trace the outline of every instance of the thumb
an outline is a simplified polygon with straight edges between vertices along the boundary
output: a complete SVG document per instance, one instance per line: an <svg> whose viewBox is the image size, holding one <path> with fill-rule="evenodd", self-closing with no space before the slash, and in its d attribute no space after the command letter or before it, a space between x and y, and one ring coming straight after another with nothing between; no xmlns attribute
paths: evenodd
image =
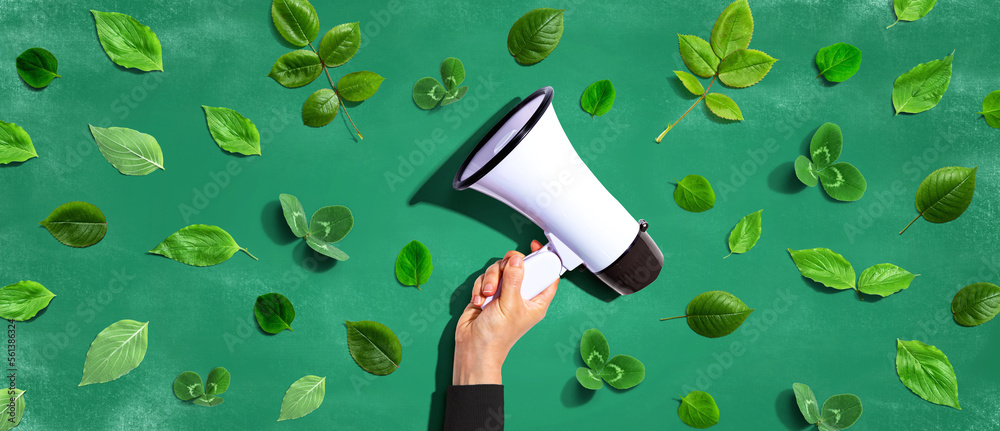
<svg viewBox="0 0 1000 431"><path fill-rule="evenodd" d="M505 257L506 264L502 270L502 282L501 280L502 291L500 299L501 304L506 308L513 308L519 306L523 306L523 300L521 296L521 285L524 275L524 255L516 251L509 251Z"/></svg>

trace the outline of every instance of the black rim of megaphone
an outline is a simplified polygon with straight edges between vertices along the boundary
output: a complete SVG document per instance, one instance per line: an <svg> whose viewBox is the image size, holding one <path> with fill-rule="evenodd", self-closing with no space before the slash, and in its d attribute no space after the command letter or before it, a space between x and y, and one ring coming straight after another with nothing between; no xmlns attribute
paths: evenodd
<svg viewBox="0 0 1000 431"><path fill-rule="evenodd" d="M453 187L457 190L465 190L480 180L501 162L505 157L511 153L522 140L532 129L550 105L554 94L553 87L547 86L534 92L512 109L486 134L461 165L453 181ZM492 158L481 168L464 180L460 179L474 157L513 115L518 112L537 97L544 97L543 101L531 117L511 140Z"/></svg>

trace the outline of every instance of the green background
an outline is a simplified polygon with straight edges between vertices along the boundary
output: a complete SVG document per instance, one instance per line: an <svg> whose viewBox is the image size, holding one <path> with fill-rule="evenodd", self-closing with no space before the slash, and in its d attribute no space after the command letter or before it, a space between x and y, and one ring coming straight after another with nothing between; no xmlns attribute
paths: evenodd
<svg viewBox="0 0 1000 431"><path fill-rule="evenodd" d="M27 391L23 430L110 429L438 429L443 415L443 391L450 381L454 323L469 294L470 282L489 262L543 235L512 211L472 191L452 192L450 178L482 130L517 100L545 85L556 88L554 104L566 132L594 173L636 218L645 218L667 261L658 281L639 294L615 299L590 274L575 272L564 281L545 319L516 345L504 366L508 429L685 429L675 414L679 395L695 388L712 392L723 413L717 429L807 429L792 400L792 382L809 383L821 400L836 393L856 393L866 409L855 429L1000 429L999 322L966 329L952 322L948 307L953 294L968 283L1000 279L995 217L998 210L996 141L1000 135L977 116L983 96L998 88L996 40L1000 18L985 9L991 2L942 1L925 19L885 29L894 19L890 1L752 1L756 29L751 46L780 59L763 82L743 91L714 86L740 104L747 121L727 124L712 118L700 104L658 145L652 139L693 103L671 72L684 69L677 52L676 32L708 38L712 24L729 0L689 2L463 2L316 2L323 32L339 23L361 21L365 46L333 75L368 69L387 78L376 96L349 110L366 139L355 142L342 116L321 130L300 125L300 104L326 81L288 90L265 76L276 58L291 49L271 27L268 1L59 2L1 0L0 120L20 124L31 134L40 158L0 168L0 284L36 279L58 295L41 315L17 326L17 386ZM919 274L909 290L879 301L821 287L801 278L785 250L828 246L862 269L887 261ZM865 198L841 204L795 181L791 165L823 122L839 123L846 139L841 160L855 164L869 180ZM896 338L922 340L948 353L958 376L962 411L925 403L899 382L893 365ZM88 346L99 331L121 318L149 321L149 348L142 365L116 381L77 388ZM165 73L138 73L115 66L102 51L88 9L125 12L153 28L162 43ZM353 232L338 245L353 257L345 262L320 261L287 227L280 214L278 193L297 194L309 213L324 205L347 204L358 218ZM979 165L978 192L964 216L943 226L920 220L901 237L897 232L916 214L912 200L920 181L937 167ZM614 354L631 354L646 363L646 381L632 390L586 392L574 380L579 335L592 326L605 332ZM220 225L261 260L239 254L219 266L198 269L146 253L172 232L193 223ZM124 177L103 159L88 132L87 124L134 128L158 138L167 168L144 177ZM535 66L521 67L506 52L505 39L511 24L527 10L543 6L566 8L566 33L553 55ZM941 58L956 50L952 84L940 105L924 114L894 116L890 96L893 79L920 63ZM731 291L757 310L736 333L721 339L700 338L681 321L657 321L680 313L695 294L716 289ZM402 367L388 377L372 377L355 365L346 348L344 320L378 320L393 329L404 343ZM76 199L96 204L110 220L107 237L89 249L62 246L37 224L59 205ZM211 141L200 105L232 107L255 122L264 138L262 158L225 154ZM440 61L450 55L464 60L470 93L455 105L423 112L411 100L411 85L422 76L437 76ZM176 400L170 382L185 369L205 375L215 366L226 366L234 376L224 404L209 409ZM325 404L303 419L276 424L282 396L292 381L309 374L327 377ZM861 72L837 86L815 78L815 51L837 42L853 43L865 52ZM422 291L397 284L392 265L399 249L414 238L423 241L434 254L434 275ZM285 294L296 306L295 333L262 334L252 319L253 299L269 291ZM61 78L40 92L29 88L16 76L14 57L38 45L59 58ZM718 196L716 208L701 214L685 213L672 202L673 180L690 174L708 177ZM723 260L728 232L740 217L763 208L763 237L752 251ZM612 112L594 120L579 108L579 98L587 84L611 78L619 94Z"/></svg>

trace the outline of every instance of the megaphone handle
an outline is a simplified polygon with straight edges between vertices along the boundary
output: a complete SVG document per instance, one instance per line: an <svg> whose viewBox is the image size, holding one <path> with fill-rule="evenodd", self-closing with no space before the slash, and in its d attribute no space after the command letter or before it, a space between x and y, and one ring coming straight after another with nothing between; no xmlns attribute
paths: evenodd
<svg viewBox="0 0 1000 431"><path fill-rule="evenodd" d="M530 299L536 296L561 276L565 269L560 258L553 249L550 243L542 248L526 256L524 260L524 274L521 286L521 296L525 299ZM483 308L498 295L500 295L503 287L501 283L494 295L486 298L482 306Z"/></svg>

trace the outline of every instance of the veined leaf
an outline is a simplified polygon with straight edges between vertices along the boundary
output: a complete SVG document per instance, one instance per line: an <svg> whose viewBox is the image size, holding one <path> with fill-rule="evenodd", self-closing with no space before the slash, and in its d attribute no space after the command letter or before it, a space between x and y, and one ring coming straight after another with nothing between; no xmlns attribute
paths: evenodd
<svg viewBox="0 0 1000 431"><path fill-rule="evenodd" d="M328 31L321 41L318 52L324 64L328 67L338 67L349 61L358 51L360 47L360 27L359 22L340 24L329 31Z"/></svg>
<svg viewBox="0 0 1000 431"><path fill-rule="evenodd" d="M724 60L734 52L748 47L753 34L754 23L749 5L747 0L736 0L724 9L718 18L711 32L711 45L717 57Z"/></svg>
<svg viewBox="0 0 1000 431"><path fill-rule="evenodd" d="M562 36L564 28L564 10L560 10L548 8L539 8L528 12L516 21L509 32L507 42L509 52L518 63L529 65L540 62L552 53L557 46Z"/></svg>
<svg viewBox="0 0 1000 431"><path fill-rule="evenodd" d="M612 109L616 95L614 86L610 80L602 80L593 83L584 91L581 101L581 105L584 110L592 115L592 119L595 116L602 116Z"/></svg>
<svg viewBox="0 0 1000 431"><path fill-rule="evenodd" d="M764 78L777 60L765 53L757 50L741 49L733 52L722 61L719 66L719 80L730 87L743 88L754 85Z"/></svg>
<svg viewBox="0 0 1000 431"><path fill-rule="evenodd" d="M860 399L856 395L850 394L838 394L830 397L824 402L820 419L820 424L824 427L837 431L846 429L852 426L861 416L863 409Z"/></svg>
<svg viewBox="0 0 1000 431"><path fill-rule="evenodd" d="M23 415L26 405L24 394L26 392L12 387L7 390L7 397L0 399L4 406L2 411L3 419L0 423L0 431L7 431L19 425Z"/></svg>
<svg viewBox="0 0 1000 431"><path fill-rule="evenodd" d="M58 207L44 220L40 224L44 227L60 242L65 245L78 248L89 247L101 241L107 232L107 222L102 212L94 205L84 202L69 202Z"/></svg>
<svg viewBox="0 0 1000 431"><path fill-rule="evenodd" d="M707 41L696 36L678 34L679 42L679 48L682 59L691 72L704 78L709 78L715 75L718 70L720 60ZM699 95L705 92L703 90Z"/></svg>
<svg viewBox="0 0 1000 431"><path fill-rule="evenodd" d="M464 65L460 59L453 57L447 57L442 63L440 69L441 77L446 89L450 91L456 89L464 82L466 75Z"/></svg>
<svg viewBox="0 0 1000 431"><path fill-rule="evenodd" d="M207 394L205 394L193 400L194 404L200 405L208 407L213 407L222 403L224 399L220 397Z"/></svg>
<svg viewBox="0 0 1000 431"><path fill-rule="evenodd" d="M232 109L217 107L203 106L202 107L205 112L207 122L211 136L220 148L231 153L237 153L245 155L261 155L260 136L257 128L251 121Z"/></svg>
<svg viewBox="0 0 1000 431"><path fill-rule="evenodd" d="M419 241L414 240L409 243L401 250L396 259L395 268L396 277L402 285L421 287L419 286L427 283L433 270L433 266L430 252L426 246Z"/></svg>
<svg viewBox="0 0 1000 431"><path fill-rule="evenodd" d="M598 373L601 371L610 358L610 349L607 341L604 335L597 329L589 329L583 333L581 339L580 350L583 361L588 367Z"/></svg>
<svg viewBox="0 0 1000 431"><path fill-rule="evenodd" d="M839 254L827 248L816 248L812 249L796 250L787 249L800 273L805 277L829 287L840 290L855 289L855 271L849 262Z"/></svg>
<svg viewBox="0 0 1000 431"><path fill-rule="evenodd" d="M825 123L814 134L810 143L810 157L814 164L817 170L821 170L834 163L841 155L843 144L842 130L838 125L831 123Z"/></svg>
<svg viewBox="0 0 1000 431"><path fill-rule="evenodd" d="M1000 287L994 284L981 282L969 285L960 290L955 296L951 305L951 309L955 321L964 326L977 326L992 320L1000 311Z"/></svg>
<svg viewBox="0 0 1000 431"><path fill-rule="evenodd" d="M734 121L740 121L744 120L741 110L733 100L727 96L719 93L711 93L706 96L705 100L706 104L713 114L721 118Z"/></svg>
<svg viewBox="0 0 1000 431"><path fill-rule="evenodd" d="M58 62L52 53L42 48L32 48L25 51L16 58L16 65L19 76L30 86L37 89L44 88L50 84L56 78L62 77L57 74Z"/></svg>
<svg viewBox="0 0 1000 431"><path fill-rule="evenodd" d="M901 382L917 395L932 403L951 407L961 410L958 398L958 387L955 372L946 355L938 348L919 341L907 341L897 340L896 370Z"/></svg>
<svg viewBox="0 0 1000 431"><path fill-rule="evenodd" d="M799 156L794 163L794 168L797 178L804 184L810 187L816 186L818 182L819 174L815 166L811 160L805 156Z"/></svg>
<svg viewBox="0 0 1000 431"><path fill-rule="evenodd" d="M16 124L0 121L0 164L6 164L26 161L37 156L37 154L30 137L25 130Z"/></svg>
<svg viewBox="0 0 1000 431"><path fill-rule="evenodd" d="M90 10L94 17L98 36L102 47L110 59L120 66L127 68L134 68L144 71L163 70L161 46L156 34L148 27L131 17L120 13Z"/></svg>
<svg viewBox="0 0 1000 431"><path fill-rule="evenodd" d="M602 369L600 373L602 379L615 389L624 390L635 386L642 382L645 376L645 369L643 363L633 357L626 355L616 355L609 360Z"/></svg>
<svg viewBox="0 0 1000 431"><path fill-rule="evenodd" d="M599 372L596 372L587 367L580 367L577 369L576 376L578 381L584 388L592 390L600 390L603 386L603 381Z"/></svg>
<svg viewBox="0 0 1000 431"><path fill-rule="evenodd" d="M821 183L824 189L829 196L840 201L856 201L862 198L867 188L867 183L865 179L858 169L849 163L840 162L829 166L819 171Z"/></svg>
<svg viewBox="0 0 1000 431"><path fill-rule="evenodd" d="M321 59L317 54L311 51L301 50L297 50L282 55L275 63L267 76L270 77L283 86L290 88L297 88L308 84L312 82L322 74L323 68Z"/></svg>
<svg viewBox="0 0 1000 431"><path fill-rule="evenodd" d="M900 21L914 21L923 17L932 10L935 5L937 0L894 0L894 10L898 20L886 28L890 28Z"/></svg>
<svg viewBox="0 0 1000 431"><path fill-rule="evenodd" d="M699 175L688 175L678 182L678 186L675 190L673 197L678 206L687 211L698 213L703 212L714 207L715 201L715 194L708 180Z"/></svg>
<svg viewBox="0 0 1000 431"><path fill-rule="evenodd" d="M314 7L306 0L273 0L271 10L272 20L279 33L290 43L299 47L305 47L319 35L319 19Z"/></svg>
<svg viewBox="0 0 1000 431"><path fill-rule="evenodd" d="M145 355L147 347L148 322L143 323L132 320L122 320L112 324L99 333L88 350L83 372L83 376L79 386L112 381L128 373L141 363Z"/></svg>
<svg viewBox="0 0 1000 431"><path fill-rule="evenodd" d="M300 238L305 237L308 233L308 223L305 217L303 206L296 196L285 194L280 194L279 199L285 219L293 234Z"/></svg>
<svg viewBox="0 0 1000 431"><path fill-rule="evenodd" d="M978 113L984 116L987 123L990 127L996 128L1000 128L1000 89L991 93L984 98L982 112ZM2 139L0 139L0 152L2 152Z"/></svg>
<svg viewBox="0 0 1000 431"><path fill-rule="evenodd" d="M340 241L347 236L353 227L354 223L353 215L348 207L340 205L322 207L314 213L311 219L309 230L309 237L315 238L321 241L329 243L335 243Z"/></svg>
<svg viewBox="0 0 1000 431"><path fill-rule="evenodd" d="M293 331L290 325L295 317L295 311L291 302L283 295L276 293L269 293L257 297L254 308L254 315L261 329L271 334L276 334L286 330Z"/></svg>
<svg viewBox="0 0 1000 431"><path fill-rule="evenodd" d="M416 105L422 109L428 110L433 108L447 95L447 90L435 79L431 77L424 77L417 81L413 88L413 99Z"/></svg>
<svg viewBox="0 0 1000 431"><path fill-rule="evenodd" d="M918 113L926 111L934 107L939 103L949 86L952 74L952 65L954 53L941 60L936 60L918 65L906 73L897 78L893 87L892 100L897 114L902 113Z"/></svg>
<svg viewBox="0 0 1000 431"><path fill-rule="evenodd" d="M695 96L700 96L705 93L705 89L699 80L695 76L683 71L674 71L675 74L687 90Z"/></svg>
<svg viewBox="0 0 1000 431"><path fill-rule="evenodd" d="M211 370L206 380L206 395L218 395L227 391L231 381L231 375L228 370L222 367L217 367Z"/></svg>
<svg viewBox="0 0 1000 431"><path fill-rule="evenodd" d="M25 321L35 317L38 312L47 307L52 299L56 296L42 285L34 281L26 280L0 288L0 318L18 321Z"/></svg>
<svg viewBox="0 0 1000 431"><path fill-rule="evenodd" d="M921 216L928 221L934 223L945 223L956 219L963 214L970 204L974 194L977 168L953 167L945 167L934 171L921 182L916 195L915 204L919 215L899 233L901 234Z"/></svg>
<svg viewBox="0 0 1000 431"><path fill-rule="evenodd" d="M321 127L330 123L338 114L340 107L340 100L336 92L328 88L323 88L318 90L308 97L303 105L302 114L303 124L312 127Z"/></svg>
<svg viewBox="0 0 1000 431"><path fill-rule="evenodd" d="M688 426L699 429L709 428L719 423L720 414L719 409L713 397L708 393L701 391L692 391L686 396L682 397L680 405L678 409L678 417Z"/></svg>
<svg viewBox="0 0 1000 431"><path fill-rule="evenodd" d="M813 392L809 386L801 383L793 383L793 390L796 402L805 420L809 423L814 424L820 421L820 414L818 402Z"/></svg>
<svg viewBox="0 0 1000 431"><path fill-rule="evenodd" d="M199 397L205 394L201 377L197 373L190 371L186 371L179 374L175 379L173 385L173 389L175 396L183 401L189 401Z"/></svg>
<svg viewBox="0 0 1000 431"><path fill-rule="evenodd" d="M315 251L328 257L334 258L339 261L344 261L349 259L349 256L343 251L329 243L320 240L312 236L308 236L306 239L307 245Z"/></svg>
<svg viewBox="0 0 1000 431"><path fill-rule="evenodd" d="M447 91L441 101L441 106L446 106L456 102L460 100L464 97L467 92L469 88L468 86L463 86L461 87Z"/></svg>
<svg viewBox="0 0 1000 431"><path fill-rule="evenodd" d="M888 263L882 263L870 267L863 271L859 277L857 287L860 292L872 295L878 295L884 297L908 288L911 283L916 276L908 271L898 266Z"/></svg>
<svg viewBox="0 0 1000 431"><path fill-rule="evenodd" d="M188 226L172 234L148 253L158 254L188 265L197 266L211 266L224 262L237 252L241 250L254 259L257 259L245 249L239 246L228 232L216 226L196 224Z"/></svg>
<svg viewBox="0 0 1000 431"><path fill-rule="evenodd" d="M708 338L718 338L734 332L754 310L750 308L734 295L723 291L709 291L696 296L688 305L686 309L686 315L672 318L660 319L669 320L681 317L685 317L689 326L695 333Z"/></svg>
<svg viewBox="0 0 1000 431"><path fill-rule="evenodd" d="M736 254L745 253L754 247L762 233L762 209L743 217L731 231L728 242L731 254Z"/></svg>
<svg viewBox="0 0 1000 431"><path fill-rule="evenodd" d="M346 100L353 102L361 102L373 96L378 90L384 78L377 74L369 71L361 71L348 74L342 77L337 84L337 89L341 97Z"/></svg>
<svg viewBox="0 0 1000 431"><path fill-rule="evenodd" d="M387 327L381 323L370 321L345 321L347 329L348 346L351 356L360 367L369 373L382 376L390 374L400 367L401 359L401 345L395 334Z"/></svg>
<svg viewBox="0 0 1000 431"><path fill-rule="evenodd" d="M862 54L861 50L852 45L844 43L838 43L822 48L817 52L816 59L816 64L820 72L818 76L824 76L829 82L843 82L855 75L860 68L862 58Z"/></svg>
<svg viewBox="0 0 1000 431"><path fill-rule="evenodd" d="M279 417L278 421L294 419L300 418L312 412L322 404L325 396L325 377L320 377L312 375L308 375L298 380L292 384L286 392L283 398Z"/></svg>
<svg viewBox="0 0 1000 431"><path fill-rule="evenodd" d="M163 156L162 151L156 139L149 135L131 129L114 127L108 128L101 128L90 125L90 130L101 152L109 163L113 165L119 172L125 175L136 176L146 175L158 169L164 170Z"/></svg>

